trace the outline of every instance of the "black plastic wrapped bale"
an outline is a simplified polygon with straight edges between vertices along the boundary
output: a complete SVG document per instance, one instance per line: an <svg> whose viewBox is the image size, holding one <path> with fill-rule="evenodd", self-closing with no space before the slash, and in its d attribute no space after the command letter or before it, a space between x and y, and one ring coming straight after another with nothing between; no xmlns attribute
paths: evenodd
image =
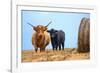
<svg viewBox="0 0 100 73"><path fill-rule="evenodd" d="M90 19L86 18L82 18L81 22L80 23L78 35L78 52L90 52Z"/></svg>

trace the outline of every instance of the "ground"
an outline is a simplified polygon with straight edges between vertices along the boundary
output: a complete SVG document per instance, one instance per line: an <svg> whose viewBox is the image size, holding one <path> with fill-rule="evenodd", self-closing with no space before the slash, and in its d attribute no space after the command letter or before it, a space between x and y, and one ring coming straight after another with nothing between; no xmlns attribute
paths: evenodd
<svg viewBox="0 0 100 73"><path fill-rule="evenodd" d="M22 51L22 62L40 62L53 61L60 61L73 60L83 60L90 59L90 53L79 53L78 54L77 49L73 48L72 49L70 48L66 48L66 49L62 51L57 51L59 50L55 51L51 50L47 50L44 52L38 52L40 51L36 52L33 50L26 50Z"/></svg>

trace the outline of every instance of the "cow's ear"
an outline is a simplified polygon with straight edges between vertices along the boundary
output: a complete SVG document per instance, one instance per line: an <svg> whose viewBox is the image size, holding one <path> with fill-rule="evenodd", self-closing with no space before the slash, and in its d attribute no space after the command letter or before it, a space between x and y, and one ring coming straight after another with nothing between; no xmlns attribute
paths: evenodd
<svg viewBox="0 0 100 73"><path fill-rule="evenodd" d="M45 27L44 30L45 32L47 29L47 27Z"/></svg>
<svg viewBox="0 0 100 73"><path fill-rule="evenodd" d="M55 32L58 32L56 29Z"/></svg>
<svg viewBox="0 0 100 73"><path fill-rule="evenodd" d="M33 30L37 31L37 28L34 26L33 25Z"/></svg>
<svg viewBox="0 0 100 73"><path fill-rule="evenodd" d="M46 31L50 33L50 30L48 30Z"/></svg>

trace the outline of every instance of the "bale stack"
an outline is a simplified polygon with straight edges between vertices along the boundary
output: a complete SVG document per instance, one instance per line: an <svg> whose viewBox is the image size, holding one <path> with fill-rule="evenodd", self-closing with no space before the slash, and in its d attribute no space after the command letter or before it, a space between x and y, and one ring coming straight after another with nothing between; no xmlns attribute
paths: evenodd
<svg viewBox="0 0 100 73"><path fill-rule="evenodd" d="M82 18L81 22L80 23L78 34L78 52L90 52L90 19L86 18Z"/></svg>

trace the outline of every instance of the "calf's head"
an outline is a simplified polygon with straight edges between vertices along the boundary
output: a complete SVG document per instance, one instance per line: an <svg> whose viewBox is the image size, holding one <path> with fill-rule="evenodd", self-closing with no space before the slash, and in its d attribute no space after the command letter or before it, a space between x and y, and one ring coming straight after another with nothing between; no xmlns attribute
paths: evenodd
<svg viewBox="0 0 100 73"><path fill-rule="evenodd" d="M50 29L52 30L47 30L48 33L49 31L51 38L53 38L57 36L57 33L58 31L54 29Z"/></svg>

